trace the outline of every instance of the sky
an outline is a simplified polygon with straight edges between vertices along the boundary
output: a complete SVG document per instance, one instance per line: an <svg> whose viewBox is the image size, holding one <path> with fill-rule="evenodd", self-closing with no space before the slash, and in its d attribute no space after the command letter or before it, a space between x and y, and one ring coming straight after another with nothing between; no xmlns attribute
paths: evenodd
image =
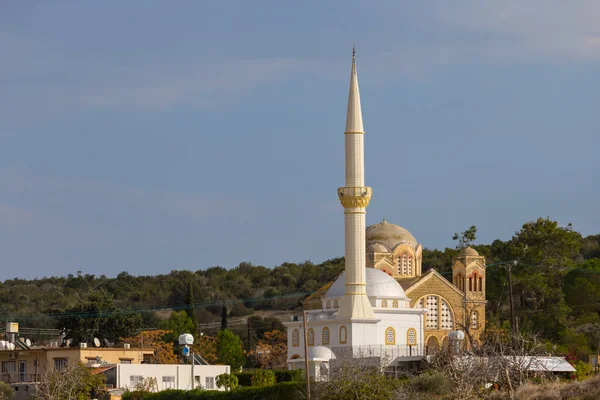
<svg viewBox="0 0 600 400"><path fill-rule="evenodd" d="M366 184L374 188L366 223L379 223L383 217L408 229L425 248L453 247L452 234L477 225L477 244L509 239L525 222L547 216L586 235L600 233L600 113L600 2L547 0L483 2L477 0L399 1L203 1L86 2L74 1L3 2L0 6L0 280L81 273L114 276L123 270L136 275L158 274L180 269L197 270L213 266L234 267L243 261L272 267L284 262L322 261L344 255L343 212L335 191L344 184L344 129L352 46L355 42L365 131Z"/></svg>

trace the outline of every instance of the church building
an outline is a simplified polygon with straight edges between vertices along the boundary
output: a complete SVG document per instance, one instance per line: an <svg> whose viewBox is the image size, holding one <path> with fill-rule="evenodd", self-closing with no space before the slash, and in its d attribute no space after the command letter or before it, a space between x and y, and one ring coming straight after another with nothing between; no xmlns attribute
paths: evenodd
<svg viewBox="0 0 600 400"><path fill-rule="evenodd" d="M285 324L288 329L288 368L293 369L305 369L304 338L306 336L310 374L317 379L326 374L332 363L347 356L376 359L385 369L421 360L426 354L434 354L439 348L448 344L448 332L463 329L473 344L477 344L485 323L485 259L470 247L463 249L453 263L451 281L432 269L422 273L422 246L407 229L385 221L366 227L366 210L372 195L372 189L364 183L364 133L354 50L353 52L345 133L345 186L338 189L338 196L344 209L345 245L345 270L335 279L304 300L303 305L307 320L305 327L301 317Z"/></svg>

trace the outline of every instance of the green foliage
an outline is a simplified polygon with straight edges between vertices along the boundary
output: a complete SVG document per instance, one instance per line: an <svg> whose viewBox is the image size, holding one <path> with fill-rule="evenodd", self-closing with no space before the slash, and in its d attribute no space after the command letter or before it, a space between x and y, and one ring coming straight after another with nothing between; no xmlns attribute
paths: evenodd
<svg viewBox="0 0 600 400"><path fill-rule="evenodd" d="M0 382L0 400L9 400L13 397L14 391L9 384L2 382Z"/></svg>
<svg viewBox="0 0 600 400"><path fill-rule="evenodd" d="M437 395L442 395L450 393L451 389L451 383L448 377L442 373L438 372L433 373L425 373L412 378L406 383L407 388L413 392Z"/></svg>
<svg viewBox="0 0 600 400"><path fill-rule="evenodd" d="M239 384L237 376L234 374L230 374L224 373L226 374L221 374L216 377L216 381L217 387L222 388L220 387L225 388L226 391L233 390L237 388Z"/></svg>
<svg viewBox="0 0 600 400"><path fill-rule="evenodd" d="M276 383L287 382L299 382L304 380L304 374L302 370L272 370L275 376ZM239 384L241 386L252 386L252 378L255 372L251 371L236 372L235 374L238 378Z"/></svg>
<svg viewBox="0 0 600 400"><path fill-rule="evenodd" d="M252 386L258 387L273 386L276 382L275 374L272 370L258 369L254 371L251 380Z"/></svg>
<svg viewBox="0 0 600 400"><path fill-rule="evenodd" d="M117 341L122 337L133 336L136 330L142 326L142 317L138 314L134 314L118 308L110 297L104 292L90 293L88 299L80 302L74 306L66 309L61 313L58 327L64 330L67 338L73 339L73 346L80 342L89 342L95 336L106 338L110 341Z"/></svg>
<svg viewBox="0 0 600 400"><path fill-rule="evenodd" d="M195 333L195 329L194 322L186 311L173 311L168 319L163 321L159 325L161 329L166 330L172 331L172 333L165 335L164 340L166 342L171 342L175 343L180 335L184 333Z"/></svg>
<svg viewBox="0 0 600 400"><path fill-rule="evenodd" d="M167 390L154 393L145 393L138 397L132 397L132 392L126 392L123 396L123 400L285 400L302 398L301 396L303 384L294 382L285 382L266 387L240 387L233 391L228 392L220 391L207 391L195 390L191 391L177 390Z"/></svg>
<svg viewBox="0 0 600 400"><path fill-rule="evenodd" d="M246 358L240 338L230 330L226 329L220 331L217 336L217 349L216 353L219 363L227 365L230 365L232 370L237 370L243 366L246 360Z"/></svg>
<svg viewBox="0 0 600 400"><path fill-rule="evenodd" d="M476 238L476 232L477 228L473 225L468 228L468 229L461 233L455 233L452 238L452 240L457 240L458 242L456 248L458 250L462 249L469 246Z"/></svg>
<svg viewBox="0 0 600 400"><path fill-rule="evenodd" d="M35 392L34 399L45 400L62 400L66 399L75 400L85 400L90 399L91 392L98 389L105 381L105 376L102 374L93 374L91 370L82 363L78 362L69 365L62 370L53 369L45 372L42 376Z"/></svg>
<svg viewBox="0 0 600 400"><path fill-rule="evenodd" d="M576 376L578 380L583 380L587 378L592 374L593 370L592 366L588 363L585 362L581 360L578 360L575 364L574 366L576 370Z"/></svg>
<svg viewBox="0 0 600 400"><path fill-rule="evenodd" d="M370 369L347 367L334 374L329 381L323 382L314 382L315 398L332 399L375 400L386 400L394 398L401 384L400 380L388 377L381 373Z"/></svg>

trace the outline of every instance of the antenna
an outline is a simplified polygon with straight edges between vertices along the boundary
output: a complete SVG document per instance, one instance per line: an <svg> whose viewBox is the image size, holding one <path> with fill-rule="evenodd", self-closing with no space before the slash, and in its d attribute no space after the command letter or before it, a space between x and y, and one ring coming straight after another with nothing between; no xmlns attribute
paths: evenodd
<svg viewBox="0 0 600 400"><path fill-rule="evenodd" d="M100 347L101 344L99 339L95 337L94 336L93 342L95 347Z"/></svg>

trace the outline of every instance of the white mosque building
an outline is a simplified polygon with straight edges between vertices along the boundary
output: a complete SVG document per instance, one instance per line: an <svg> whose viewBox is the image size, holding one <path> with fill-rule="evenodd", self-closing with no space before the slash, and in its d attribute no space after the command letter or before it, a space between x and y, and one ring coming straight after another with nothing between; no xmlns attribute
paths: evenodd
<svg viewBox="0 0 600 400"><path fill-rule="evenodd" d="M329 287L321 300L320 308L306 311L307 325L303 327L303 317L285 324L288 329L288 369L305 369L305 355L304 332L305 328L310 374L317 379L323 377L334 360L342 361L344 357L366 357L377 360L385 367L393 367L400 364L420 360L424 354L425 308L412 307L401 285L390 275L379 269L367 267L365 224L366 209L371 199L372 189L364 184L364 133L354 50L353 52L345 135L345 186L338 189L338 196L344 209L345 227L345 270Z"/></svg>

